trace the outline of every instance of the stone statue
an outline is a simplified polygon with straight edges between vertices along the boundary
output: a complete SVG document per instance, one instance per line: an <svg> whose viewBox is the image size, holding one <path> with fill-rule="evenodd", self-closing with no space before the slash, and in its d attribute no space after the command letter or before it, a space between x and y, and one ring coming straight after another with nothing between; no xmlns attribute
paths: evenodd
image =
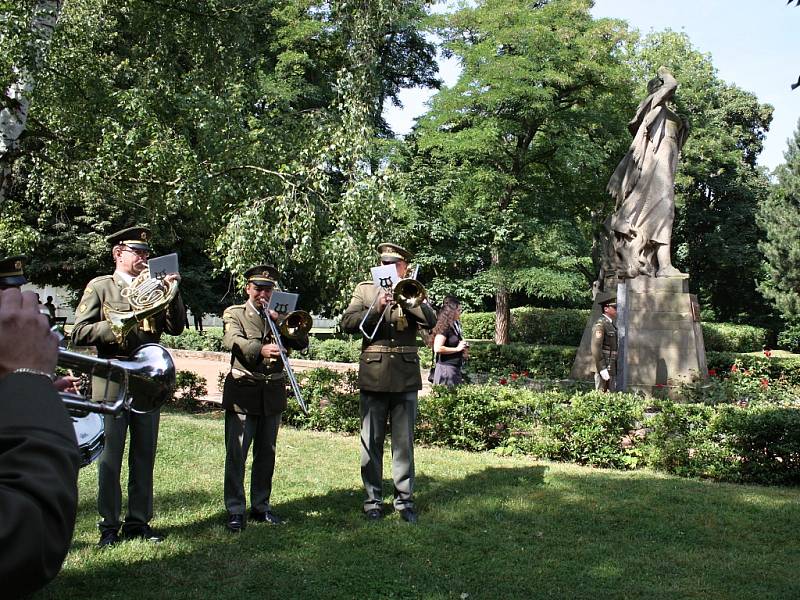
<svg viewBox="0 0 800 600"><path fill-rule="evenodd" d="M604 221L602 237L603 252L601 277L635 278L640 275L660 277L685 277L671 264L671 239L674 216L674 181L680 153L688 135L688 120L669 109L668 102L673 99L678 83L667 68L660 67L656 78L648 82L648 96L640 104L628 127L634 138L628 151L617 167L608 184L607 190L616 201L615 212Z"/></svg>

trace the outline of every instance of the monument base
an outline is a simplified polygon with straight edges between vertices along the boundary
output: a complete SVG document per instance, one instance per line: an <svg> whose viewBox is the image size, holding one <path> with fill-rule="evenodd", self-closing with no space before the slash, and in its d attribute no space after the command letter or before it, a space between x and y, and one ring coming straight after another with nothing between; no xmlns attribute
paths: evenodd
<svg viewBox="0 0 800 600"><path fill-rule="evenodd" d="M618 346L617 385L618 391L641 392L649 396L674 396L678 385L707 377L707 369L699 306L696 296L689 293L688 276L676 278L654 278L641 276L634 279L621 280L609 279L605 282L604 290L617 290L617 313ZM593 380L595 369L590 347L592 327L601 314L600 306L594 304L579 347L570 377L575 380Z"/></svg>

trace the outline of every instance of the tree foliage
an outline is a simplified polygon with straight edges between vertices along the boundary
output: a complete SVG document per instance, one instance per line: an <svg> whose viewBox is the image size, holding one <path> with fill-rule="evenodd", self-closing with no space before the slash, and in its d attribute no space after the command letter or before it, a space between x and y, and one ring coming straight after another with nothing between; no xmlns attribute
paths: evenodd
<svg viewBox="0 0 800 600"><path fill-rule="evenodd" d="M484 0L444 18L439 30L446 50L459 58L463 71L456 85L437 94L413 136L404 167L407 174L406 192L416 211L411 234L427 248L422 258L441 279L456 280L460 294L473 303L488 294L494 294L498 321L497 341L508 342L509 295L515 291L535 298L588 299L588 286L578 266L588 272L593 210L606 203L602 193L611 155L617 154L628 100L621 94L631 73L624 61L629 36L624 26L617 21L592 19L587 0L558 0L532 3L524 0ZM435 289L445 287L435 279Z"/></svg>
<svg viewBox="0 0 800 600"><path fill-rule="evenodd" d="M13 190L20 220L49 235L35 247L30 275L36 280L78 288L111 263L102 238L110 232L139 221L154 227L156 251L178 250L190 278L185 283L189 303L211 308L210 296L221 297L231 286L227 273L238 274L256 262L271 261L285 272L284 284L303 293L305 308L317 309L346 301L342 289L359 277L378 235L376 213L390 201L383 196L383 175L371 169L374 138L384 125L377 110L384 98L395 98L401 85L434 84L433 49L417 26L428 8L423 0L368 2L316 2L312 0L180 0L169 3L149 1L73 0L67 4L54 43L51 64L36 95L37 107L20 163L20 185ZM216 279L208 271L213 265L222 272Z"/></svg>
<svg viewBox="0 0 800 600"><path fill-rule="evenodd" d="M800 324L800 120L784 156L786 161L776 169L777 184L773 187L767 200L759 207L758 222L767 237L758 246L765 256L767 276L760 288L765 297L772 302L783 317L794 325Z"/></svg>

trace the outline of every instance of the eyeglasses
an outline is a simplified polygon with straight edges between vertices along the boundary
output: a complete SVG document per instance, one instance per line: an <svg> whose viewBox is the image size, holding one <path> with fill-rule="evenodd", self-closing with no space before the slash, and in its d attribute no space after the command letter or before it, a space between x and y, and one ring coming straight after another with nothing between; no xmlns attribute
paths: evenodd
<svg viewBox="0 0 800 600"><path fill-rule="evenodd" d="M123 246L123 251L127 251L141 257L145 257L149 256L150 252L146 250L141 250L135 249L127 246Z"/></svg>

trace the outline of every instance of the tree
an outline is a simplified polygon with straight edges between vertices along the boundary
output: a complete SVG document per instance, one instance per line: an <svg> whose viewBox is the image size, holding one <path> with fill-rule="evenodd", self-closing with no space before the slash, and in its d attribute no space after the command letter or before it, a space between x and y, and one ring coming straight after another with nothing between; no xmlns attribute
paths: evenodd
<svg viewBox="0 0 800 600"><path fill-rule="evenodd" d="M767 277L758 288L766 298L771 301L787 322L800 325L800 120L798 125L784 155L786 161L777 167L775 174L778 182L772 189L767 200L759 207L758 222L767 237L758 245L766 260Z"/></svg>
<svg viewBox="0 0 800 600"><path fill-rule="evenodd" d="M631 74L624 62L624 51L630 38L624 26L618 21L592 19L589 13L590 1L560 0L533 2L525 0L484 0L445 17L439 29L446 50L459 58L464 71L455 85L436 94L430 112L421 119L402 164L407 175L404 190L418 222L409 232L428 250L421 255L438 274L457 279L470 299L493 293L496 313L496 343L508 343L511 298L515 292L542 298L588 298L588 288L581 270L588 271L593 207L607 204L603 190L612 155L618 154L629 101L621 95Z"/></svg>
<svg viewBox="0 0 800 600"><path fill-rule="evenodd" d="M7 84L5 93L0 99L0 181L0 206L6 197L6 191L11 184L12 165L20 150L20 142L25 130L31 99L31 95L35 88L38 76L43 68L46 54L62 8L63 0L36 0L30 7L30 28L21 35L19 17L26 15L26 2L16 6L16 10L10 10L5 15L4 31L0 35L0 46L5 47L16 43L22 45L24 51L17 57L19 64L7 64L11 77Z"/></svg>
<svg viewBox="0 0 800 600"><path fill-rule="evenodd" d="M37 111L29 132L29 151L21 157L15 197L22 220L49 235L35 250L30 272L35 280L81 288L89 278L109 267L103 236L135 221L153 226L156 251L177 249L188 276L184 283L189 305L208 295L207 282L222 296L230 284L227 273L239 273L256 262L271 260L285 273L283 284L303 293L304 308L317 309L346 301L341 290L361 272L377 233L375 214L381 210L381 174L371 172L373 142L381 126L374 108L381 98L395 98L400 85L432 82L433 49L416 29L429 3L419 0L372 2L318 2L310 0L180 0L168 3L151 1L71 0L66 6L53 46L52 61L37 90ZM221 271L219 278L207 274L209 264Z"/></svg>

